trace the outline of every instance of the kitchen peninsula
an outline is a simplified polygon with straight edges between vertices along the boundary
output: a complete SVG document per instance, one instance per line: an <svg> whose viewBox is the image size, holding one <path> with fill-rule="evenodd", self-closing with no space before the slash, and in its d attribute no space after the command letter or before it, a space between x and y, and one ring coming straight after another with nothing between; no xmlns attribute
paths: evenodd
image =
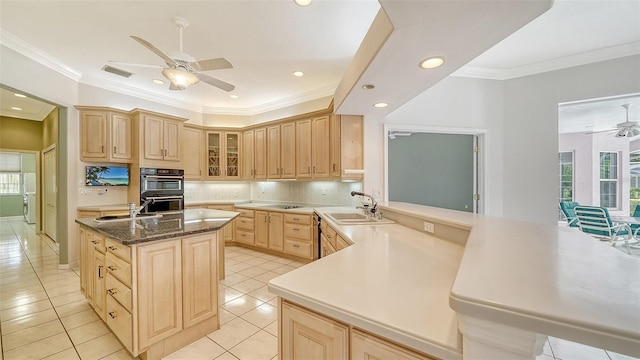
<svg viewBox="0 0 640 360"><path fill-rule="evenodd" d="M640 261L628 255L573 229L404 203L379 203L385 217L397 222L390 225L342 225L331 220L327 213L343 210L332 208L316 208L323 221L352 245L310 264L271 280L268 288L280 297L280 354L329 352L338 357L364 358L369 355L379 358L410 359L530 359L541 351L547 336L553 336L636 357L640 356ZM423 231L424 222L433 224L433 234Z"/></svg>
<svg viewBox="0 0 640 360"><path fill-rule="evenodd" d="M81 290L96 312L105 322L132 355L145 359L159 359L219 328L218 307L218 240L218 230L235 218L239 213L227 211L204 209L193 209L175 213L121 220L76 219L80 226Z"/></svg>

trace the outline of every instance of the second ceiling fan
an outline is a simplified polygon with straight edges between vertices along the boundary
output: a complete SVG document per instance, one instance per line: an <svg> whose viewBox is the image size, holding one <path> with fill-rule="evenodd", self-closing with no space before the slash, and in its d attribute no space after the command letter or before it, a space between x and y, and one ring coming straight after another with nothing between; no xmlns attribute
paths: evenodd
<svg viewBox="0 0 640 360"><path fill-rule="evenodd" d="M137 64L117 62L111 62L124 65L163 68L162 73L171 83L170 90L183 90L192 85L200 81L216 87L228 92L233 91L236 86L202 73L204 71L232 68L233 67L225 58L218 58L198 61L188 54L183 52L183 29L189 26L188 20L180 17L173 18L175 24L179 30L179 51L175 51L163 52L146 40L139 37L131 35L130 37L163 59L168 67L163 67L155 65Z"/></svg>

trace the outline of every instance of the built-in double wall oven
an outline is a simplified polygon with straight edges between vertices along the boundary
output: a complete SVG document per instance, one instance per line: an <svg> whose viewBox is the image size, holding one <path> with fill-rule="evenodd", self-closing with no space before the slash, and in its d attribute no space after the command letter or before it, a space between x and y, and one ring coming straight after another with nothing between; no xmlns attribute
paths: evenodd
<svg viewBox="0 0 640 360"><path fill-rule="evenodd" d="M184 170L179 169L140 168L140 203L142 204L152 199L142 212L149 213L157 212L178 211L184 210Z"/></svg>

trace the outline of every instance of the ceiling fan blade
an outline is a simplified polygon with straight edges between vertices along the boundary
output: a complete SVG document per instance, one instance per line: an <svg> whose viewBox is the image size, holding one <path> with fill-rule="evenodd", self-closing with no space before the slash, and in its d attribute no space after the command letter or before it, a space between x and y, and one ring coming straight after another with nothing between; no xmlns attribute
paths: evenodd
<svg viewBox="0 0 640 360"><path fill-rule="evenodd" d="M232 64L223 58L218 58L214 59L210 59L198 61L191 63L192 66L200 71L205 71L232 68Z"/></svg>
<svg viewBox="0 0 640 360"><path fill-rule="evenodd" d="M165 67L159 65L145 64L132 63L113 61L107 61L112 64L116 64L126 66L144 67L151 68L159 68L161 69Z"/></svg>
<svg viewBox="0 0 640 360"><path fill-rule="evenodd" d="M138 42L150 50L154 53L159 56L170 66L177 66L178 64L176 61L157 48L149 42L143 39L136 36L131 35L130 37Z"/></svg>
<svg viewBox="0 0 640 360"><path fill-rule="evenodd" d="M235 86L218 79L209 76L201 73L197 74L197 75L201 81L202 81L211 85L219 88L225 91L229 92L234 90Z"/></svg>

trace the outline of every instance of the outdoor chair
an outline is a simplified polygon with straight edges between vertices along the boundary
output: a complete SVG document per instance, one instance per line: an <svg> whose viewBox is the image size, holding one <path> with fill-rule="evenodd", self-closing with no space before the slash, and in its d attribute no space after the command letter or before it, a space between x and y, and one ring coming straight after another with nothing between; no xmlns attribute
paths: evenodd
<svg viewBox="0 0 640 360"><path fill-rule="evenodd" d="M576 219L574 208L575 210L575 207L581 205L577 202L562 201L558 204L562 212L565 217L569 227L579 227L577 217Z"/></svg>
<svg viewBox="0 0 640 360"><path fill-rule="evenodd" d="M598 239L605 241L609 241L612 246L619 242L624 242L628 253L631 254L629 243L629 239L632 235L632 230L628 224L622 224L614 225L606 208L591 206L576 206L574 209L576 217L578 220L580 230Z"/></svg>

